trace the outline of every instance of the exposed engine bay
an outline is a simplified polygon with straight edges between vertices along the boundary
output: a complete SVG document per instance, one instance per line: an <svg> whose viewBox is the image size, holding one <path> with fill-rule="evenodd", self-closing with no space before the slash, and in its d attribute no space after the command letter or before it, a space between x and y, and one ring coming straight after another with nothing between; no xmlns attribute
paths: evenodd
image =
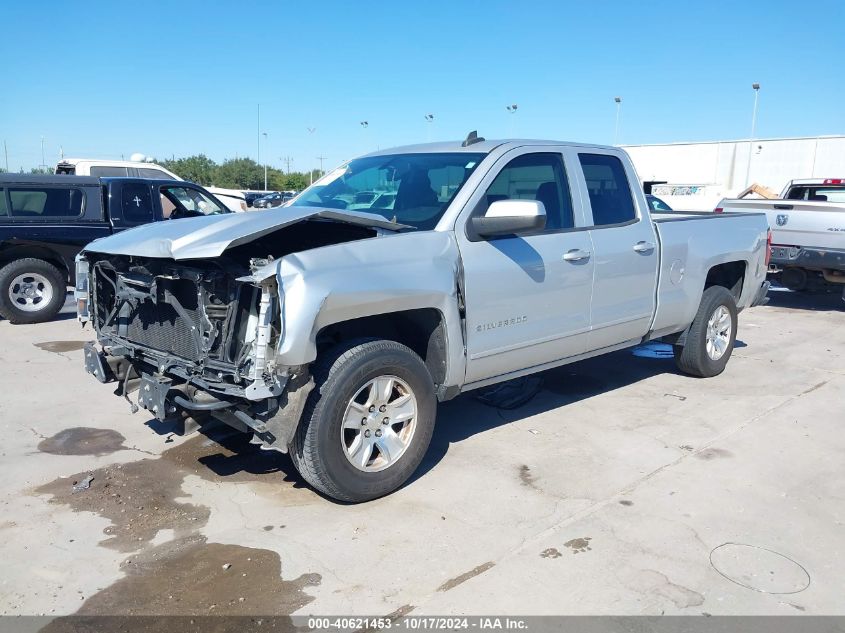
<svg viewBox="0 0 845 633"><path fill-rule="evenodd" d="M274 275L257 282L252 273L289 253L378 236L377 229L322 220L307 220L231 248L218 258L183 261L92 252L87 253L88 315L107 354L100 354L95 348L86 349L87 370L103 382L117 380L124 396L139 388L138 404L162 420L181 410L207 412L240 429L252 429L267 445L285 449L288 438L280 438L267 424L288 402L291 392L308 383L307 367L292 368L276 365L274 352L282 332L279 289Z"/></svg>

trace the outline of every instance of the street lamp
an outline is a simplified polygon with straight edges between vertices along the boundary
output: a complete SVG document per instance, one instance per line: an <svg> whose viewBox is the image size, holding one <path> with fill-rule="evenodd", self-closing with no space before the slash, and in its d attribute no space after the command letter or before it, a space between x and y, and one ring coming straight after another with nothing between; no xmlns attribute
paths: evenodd
<svg viewBox="0 0 845 633"><path fill-rule="evenodd" d="M755 94L752 118L751 132L748 144L748 155L745 182L745 187L750 186L750 169L752 149L752 145L756 130L756 123L760 85L759 83L753 83L752 88Z"/></svg>
<svg viewBox="0 0 845 633"><path fill-rule="evenodd" d="M518 104L514 104L506 106L506 110L512 115L516 114L518 108ZM510 131L510 136L513 137L514 135L514 120L515 119L511 118L509 127Z"/></svg>
<svg viewBox="0 0 845 633"><path fill-rule="evenodd" d="M616 115L615 126L614 145L618 145L618 143L620 124L621 108L622 98L619 96L615 96L614 100L616 104Z"/></svg>
<svg viewBox="0 0 845 633"><path fill-rule="evenodd" d="M267 191L268 184L267 173L267 165L265 162L264 167L264 191ZM268 137L268 133L267 132L263 132L262 134L266 143L266 141Z"/></svg>
<svg viewBox="0 0 845 633"><path fill-rule="evenodd" d="M434 121L434 115L432 114L426 114L424 117L426 122L429 124L432 124ZM431 137L430 131L431 129L431 125L428 125L427 126L427 141L429 141L430 143Z"/></svg>

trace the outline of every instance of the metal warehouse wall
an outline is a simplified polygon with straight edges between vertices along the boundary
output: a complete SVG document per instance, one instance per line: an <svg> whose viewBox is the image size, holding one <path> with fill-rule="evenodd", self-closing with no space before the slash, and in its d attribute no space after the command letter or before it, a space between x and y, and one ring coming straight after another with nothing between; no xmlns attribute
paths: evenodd
<svg viewBox="0 0 845 633"><path fill-rule="evenodd" d="M789 179L819 177L845 177L845 136L821 136L815 137L780 139L758 139L751 142L751 158L749 178L746 183L749 149L749 140L743 140L655 145L638 145L622 146L631 156L641 181L666 181L677 188L663 187L662 191L675 191L678 195L664 193L660 196L675 208L690 210L710 210L722 197L729 197L741 191L750 183L762 184L779 193Z"/></svg>

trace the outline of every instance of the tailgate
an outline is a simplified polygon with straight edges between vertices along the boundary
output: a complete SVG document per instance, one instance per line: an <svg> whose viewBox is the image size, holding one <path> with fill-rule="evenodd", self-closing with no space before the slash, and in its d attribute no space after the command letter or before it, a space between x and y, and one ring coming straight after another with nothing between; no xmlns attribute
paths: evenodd
<svg viewBox="0 0 845 633"><path fill-rule="evenodd" d="M820 249L845 249L845 204L805 201L781 200L734 200L725 202L723 207L726 212L762 212L766 214L769 225L772 230L772 243L782 245L792 245Z"/></svg>

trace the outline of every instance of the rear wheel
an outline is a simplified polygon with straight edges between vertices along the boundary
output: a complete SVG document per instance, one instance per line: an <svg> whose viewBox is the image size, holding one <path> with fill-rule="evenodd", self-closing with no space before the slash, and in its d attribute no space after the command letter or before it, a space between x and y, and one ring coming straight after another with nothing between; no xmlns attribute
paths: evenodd
<svg viewBox="0 0 845 633"><path fill-rule="evenodd" d="M50 320L56 315L64 304L66 293L66 281L64 275L54 266L46 261L34 258L25 258L8 263L0 271L0 314L14 324L38 323Z"/></svg>
<svg viewBox="0 0 845 633"><path fill-rule="evenodd" d="M737 333L737 311L734 297L730 291L720 286L712 286L704 291L698 311L689 329L684 346L674 346L674 354L677 366L683 372L698 377L711 377L722 373L732 353Z"/></svg>
<svg viewBox="0 0 845 633"><path fill-rule="evenodd" d="M403 484L418 467L429 445L435 423L436 405L433 382L421 358L404 345L388 340L355 341L329 350L313 367L315 383L290 449L293 462L306 481L322 493L341 501L362 502L388 494Z"/></svg>

